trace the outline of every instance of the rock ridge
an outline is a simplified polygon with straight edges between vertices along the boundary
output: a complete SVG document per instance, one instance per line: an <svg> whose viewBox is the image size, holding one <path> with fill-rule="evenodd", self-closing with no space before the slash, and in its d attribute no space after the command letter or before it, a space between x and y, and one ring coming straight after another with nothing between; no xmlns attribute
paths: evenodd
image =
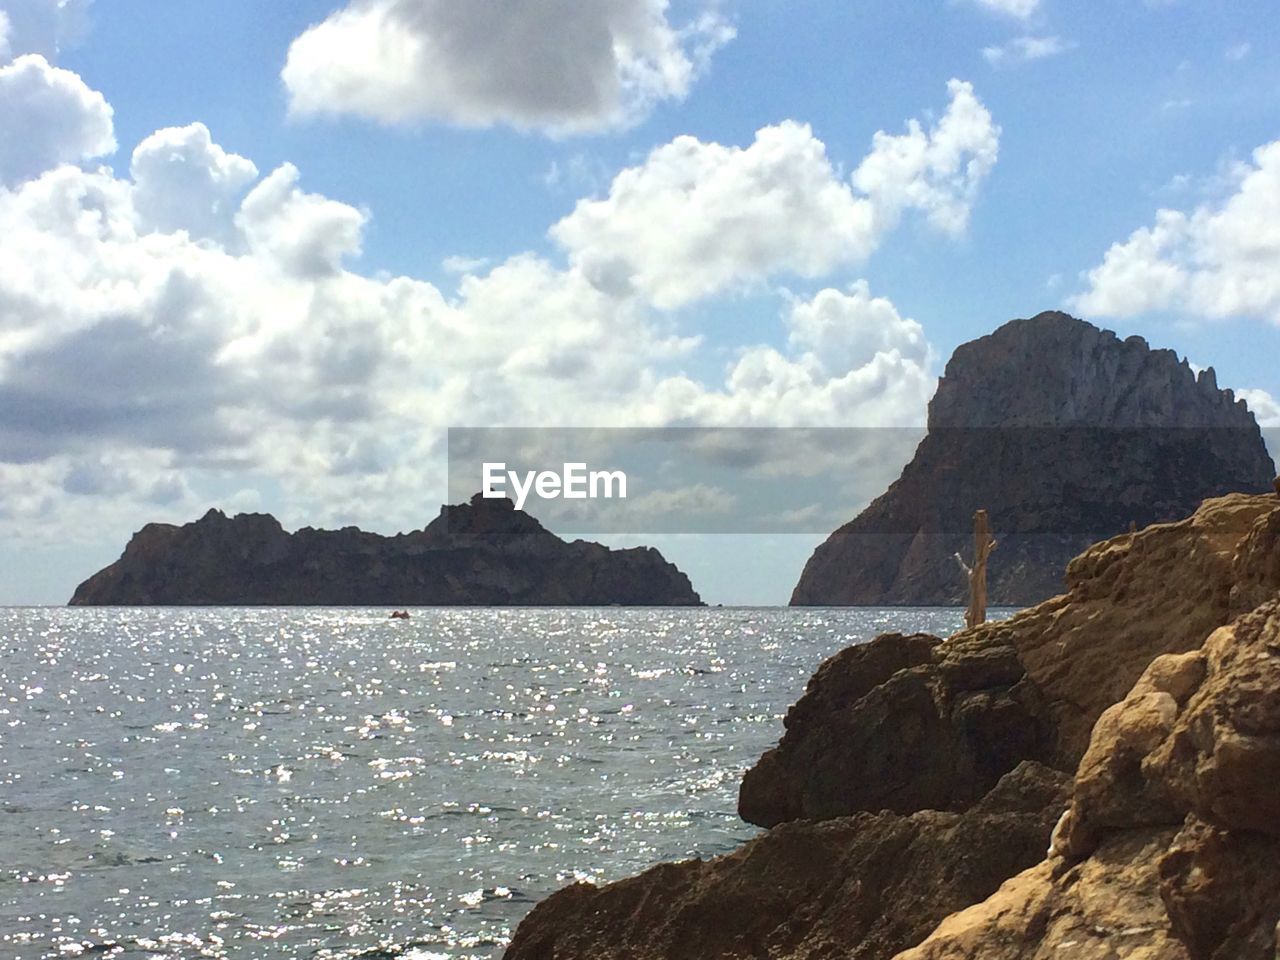
<svg viewBox="0 0 1280 960"><path fill-rule="evenodd" d="M744 778L739 800L743 816L770 828L735 852L713 860L667 864L603 888L578 884L546 899L519 925L507 960L835 960L1120 960L1276 960L1280 942L1280 498L1235 494L1206 501L1192 516L1095 543L1068 566L1067 592L1002 622L990 623L949 636L888 634L828 658L786 717L783 739Z"/></svg>
<svg viewBox="0 0 1280 960"><path fill-rule="evenodd" d="M1205 499L1232 492L1270 492L1275 470L1254 417L1232 391L1219 389L1212 368L1197 373L1171 350L1153 349L1140 337L1124 339L1063 313L1049 312L1012 322L955 350L928 408L928 432L901 475L886 492L814 551L792 594L793 605L964 605L967 586L954 554L970 555L972 515L987 508L999 545L989 565L990 603L1025 607L1062 592L1061 568L1088 545L1131 528L1186 517Z"/></svg>
<svg viewBox="0 0 1280 960"><path fill-rule="evenodd" d="M424 530L387 537L348 527L333 532L306 527L290 534L268 514L243 514L230 518L217 509L184 526L151 523L133 536L120 559L80 584L70 602L80 605L701 605L686 575L650 547L615 550L585 540L563 541L509 501L475 496L468 504L446 505Z"/></svg>

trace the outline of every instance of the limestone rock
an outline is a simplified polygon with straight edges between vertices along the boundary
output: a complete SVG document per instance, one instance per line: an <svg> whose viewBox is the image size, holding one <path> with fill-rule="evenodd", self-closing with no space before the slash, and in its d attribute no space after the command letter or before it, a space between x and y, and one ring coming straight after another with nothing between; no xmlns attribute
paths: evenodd
<svg viewBox="0 0 1280 960"><path fill-rule="evenodd" d="M1186 517L1205 498L1232 492L1270 492L1275 471L1252 413L1227 390L1218 389L1211 369L1197 375L1170 350L1153 350L1139 337L1123 339L1075 318L1052 312L1012 322L955 350L929 406L928 433L898 480L855 519L838 530L812 555L793 593L792 604L965 605L967 585L953 554L969 555L973 512L986 508L999 546L988 569L992 605L1028 605L1062 592L1062 567L1088 544L1143 525Z"/></svg>
<svg viewBox="0 0 1280 960"><path fill-rule="evenodd" d="M1106 708L1123 699L1153 659L1162 654L1194 651L1214 629L1229 622L1238 612L1232 598L1240 593L1236 585L1248 581L1255 592L1280 591L1280 567L1259 556L1272 528L1280 529L1280 506L1273 497L1235 494L1205 502L1190 518L1173 523L1159 524L1091 546L1067 566L1067 593L1008 619L958 634L948 643L1012 648L1044 700L1056 742L1050 760L1064 769L1074 769L1088 744L1091 729Z"/></svg>
<svg viewBox="0 0 1280 960"><path fill-rule="evenodd" d="M886 812L815 822L790 823L769 832L723 858L662 865L630 879L599 887L578 883L543 900L521 924L505 956L506 960L740 960L751 958L882 960L923 938L943 916L990 895L1003 880L1041 857L1057 807L1065 801L1065 777L1046 768L1027 763L1006 777L966 814L923 812L906 817Z"/></svg>
<svg viewBox="0 0 1280 960"><path fill-rule="evenodd" d="M386 537L349 527L335 532L305 528L290 535L270 515L241 515L231 518L213 509L198 521L181 526L150 524L134 536L120 559L78 586L71 605L681 605L701 604L687 577L652 548L614 550L581 539L567 544L507 500L476 497L468 504L448 506L422 531Z"/></svg>
<svg viewBox="0 0 1280 960"><path fill-rule="evenodd" d="M1206 502L1191 518L1126 534L1090 548L1068 566L1067 593L1008 619L963 631L948 639L891 635L835 655L820 668L786 718L784 738L745 775L740 791L739 812L746 820L766 827L795 818L836 816L863 810L962 809L1022 760L1036 760L1074 771L1104 710L1123 699L1154 658L1195 650L1214 629L1231 621L1242 583L1258 594L1279 592L1280 503L1270 496L1232 495Z"/></svg>
<svg viewBox="0 0 1280 960"><path fill-rule="evenodd" d="M946 918L921 944L897 955L894 960L1096 960L1194 960L1183 943L1174 936L1160 897L1157 861L1176 831L1148 829L1112 839L1084 862L1064 869L1060 863L1044 862L1008 880L991 898Z"/></svg>
<svg viewBox="0 0 1280 960"><path fill-rule="evenodd" d="M895 960L1032 960L1064 956L1087 958L1139 957L1163 960L1275 960L1280 916L1280 601L1278 597L1211 635L1200 650L1156 658L1125 699L1102 713L1076 776L1069 811L1057 830L1050 859L1007 882L994 896L947 919L920 945Z"/></svg>
<svg viewBox="0 0 1280 960"><path fill-rule="evenodd" d="M1280 839L1280 600L1273 600L1232 624L1214 631L1200 651L1155 660L1126 699L1108 710L1098 724L1076 779L1067 840L1067 851L1083 855L1107 832L1144 823L1180 823L1188 813L1224 829L1257 833Z"/></svg>
<svg viewBox="0 0 1280 960"><path fill-rule="evenodd" d="M965 648L930 636L890 634L838 653L821 666L784 722L786 731L778 747L766 753L744 778L739 793L739 814L748 821L766 827L790 820L828 818L862 811L962 810L973 802L1023 759L1035 759L1048 753L1050 741L1036 689L1025 681L1025 672L1010 647Z"/></svg>
<svg viewBox="0 0 1280 960"><path fill-rule="evenodd" d="M602 889L578 886L550 897L520 925L509 960L756 958L775 960L1276 960L1280 952L1280 505L1273 496L1231 495L1206 502L1191 518L1119 536L1086 551L1069 566L1068 592L1006 621L963 631L950 638L893 634L841 652L824 663L788 715L783 740L745 777L739 802L744 816L773 828L726 858L664 866ZM1075 772L1068 804L1050 788L1052 772L1030 761L1039 755ZM1023 842L1052 836L1051 849L1024 860Z"/></svg>

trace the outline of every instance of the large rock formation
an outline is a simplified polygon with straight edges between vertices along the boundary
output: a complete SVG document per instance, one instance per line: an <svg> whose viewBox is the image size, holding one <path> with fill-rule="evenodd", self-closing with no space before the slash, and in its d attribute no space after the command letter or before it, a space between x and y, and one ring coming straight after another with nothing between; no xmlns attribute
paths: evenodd
<svg viewBox="0 0 1280 960"><path fill-rule="evenodd" d="M1068 777L1047 768L1027 763L1001 780L997 787L965 814L925 811L906 816L887 812L783 825L724 857L664 865L627 880L599 888L581 882L560 891L538 905L519 927L505 960L725 960L772 957L863 960L886 957L923 939L944 916L989 897L1006 878L1042 859L1055 816L1066 801Z"/></svg>
<svg viewBox="0 0 1280 960"><path fill-rule="evenodd" d="M1196 649L1208 634L1258 599L1280 591L1280 515L1275 496L1234 495L1208 501L1187 520L1157 525L1092 546L1067 566L1065 593L1011 618L960 632L948 640L890 635L837 654L817 671L800 701L787 713L784 738L743 778L738 809L745 820L765 826L804 817L840 815L860 810L962 809L1022 760L1038 760L1072 771L1083 754L1093 725L1105 709L1122 698L1155 656Z"/></svg>
<svg viewBox="0 0 1280 960"><path fill-rule="evenodd" d="M773 828L732 855L666 866L600 889L578 885L553 896L531 913L514 938L507 960L692 960L696 957L773 959L854 957L860 960L1276 960L1280 911L1280 501L1274 495L1210 499L1191 518L1126 534L1092 547L1069 565L1066 593L1008 620L963 631L950 638L893 634L842 652L824 663L787 717L785 736L744 779L739 806L746 817ZM1022 857L1050 819L1059 819L1046 850L984 895L995 874ZM1054 766L1074 775L1069 803L1053 790Z"/></svg>
<svg viewBox="0 0 1280 960"><path fill-rule="evenodd" d="M999 545L989 564L990 602L1026 606L1061 592L1061 568L1086 545L1131 528L1186 516L1204 499L1235 491L1270 491L1274 470L1253 415L1229 390L1219 390L1212 369L1196 374L1170 350L1153 350L1138 336L1125 339L1061 313L1010 322L993 333L957 348L929 406L927 435L899 479L855 519L838 530L811 556L793 593L792 604L951 605L964 603L968 585L954 554L970 558L972 516L978 508L987 508Z"/></svg>
<svg viewBox="0 0 1280 960"><path fill-rule="evenodd" d="M1129 956L1161 960L1274 960L1280 949L1280 601L1271 601L1233 624L1215 631L1200 650L1157 658L1127 697L1101 717L1075 780L1072 803L1057 830L1047 861L1009 880L993 897L945 920L925 941L898 960L1015 960L1067 956L1090 960Z"/></svg>
<svg viewBox="0 0 1280 960"><path fill-rule="evenodd" d="M440 515L422 531L385 537L349 527L335 532L305 528L289 535L269 514L240 515L230 519L216 509L187 525L150 524L133 536L120 559L78 586L71 605L618 605L696 605L702 603L687 577L653 548L614 550L582 540L565 543L507 500L475 496L469 504L442 507Z"/></svg>

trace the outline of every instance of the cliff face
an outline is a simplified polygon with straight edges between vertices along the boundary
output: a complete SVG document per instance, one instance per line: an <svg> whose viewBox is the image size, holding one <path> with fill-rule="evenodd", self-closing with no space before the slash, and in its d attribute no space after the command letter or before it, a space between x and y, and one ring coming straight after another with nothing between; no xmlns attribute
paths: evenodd
<svg viewBox="0 0 1280 960"><path fill-rule="evenodd" d="M1235 491L1270 491L1274 469L1253 416L1229 390L1218 390L1212 369L1196 374L1170 350L1152 350L1140 337L1124 339L1061 313L1045 313L1028 320L1017 320L955 350L929 408L927 435L899 479L854 520L839 529L811 556L793 593L792 604L949 605L965 603L967 584L954 555L971 556L971 519L976 509L987 508L999 545L988 568L991 603L1025 606L1062 592L1061 571L1066 562L1091 543L1131 528L1186 516L1204 499Z"/></svg>
<svg viewBox="0 0 1280 960"><path fill-rule="evenodd" d="M1156 525L1094 545L1067 566L1065 593L1010 618L960 632L948 639L888 635L839 653L817 670L804 695L786 716L784 737L743 778L738 812L748 821L767 826L794 819L870 810L963 809L1022 760L1036 760L1074 771L1104 710L1124 697L1155 656L1196 649L1210 633L1254 602L1280 592L1280 505L1274 496L1234 495L1207 501L1192 517L1173 523Z"/></svg>
<svg viewBox="0 0 1280 960"><path fill-rule="evenodd" d="M1122 702L1110 708L1098 722L1076 777L1070 807L1055 830L1046 861L1008 880L994 896L947 919L923 942L897 960L1020 960L1067 955L1085 958L1148 957L1157 960L1271 960L1280 954L1280 650L1280 601L1272 601L1210 635L1200 650L1157 658Z"/></svg>
<svg viewBox="0 0 1280 960"><path fill-rule="evenodd" d="M851 957L861 960L1116 960L1274 960L1280 947L1280 500L1274 495L1210 499L1191 517L1097 543L1069 565L1066 593L1007 620L963 631L949 638L892 634L837 654L821 666L788 716L782 742L746 774L739 799L742 816L772 829L727 857L664 866L602 889L577 884L540 904L517 930L507 960L722 960Z"/></svg>
<svg viewBox="0 0 1280 960"><path fill-rule="evenodd" d="M349 527L335 532L305 528L290 535L270 515L241 515L231 518L212 510L198 521L182 526L151 524L133 536L120 560L86 580L76 589L71 605L609 605L697 605L701 602L686 576L651 547L616 550L582 540L566 543L508 501L476 498L468 504L443 507L439 516L423 530L388 538Z"/></svg>
<svg viewBox="0 0 1280 960"><path fill-rule="evenodd" d="M866 813L836 819L788 823L720 859L663 865L637 877L599 888L581 882L558 892L537 906L517 931L504 960L602 960L770 958L871 960L887 957L904 944L919 942L946 915L992 895L1005 878L1036 863L1042 856L1056 813L1066 801L1068 777L1029 763L1004 778L980 803L963 815L925 811L909 815Z"/></svg>

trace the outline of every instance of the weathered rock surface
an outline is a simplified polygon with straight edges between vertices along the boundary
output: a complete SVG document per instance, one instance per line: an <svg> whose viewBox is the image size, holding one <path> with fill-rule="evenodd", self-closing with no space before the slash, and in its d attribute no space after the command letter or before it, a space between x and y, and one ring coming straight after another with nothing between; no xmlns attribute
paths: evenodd
<svg viewBox="0 0 1280 960"><path fill-rule="evenodd" d="M1050 859L1008 881L993 897L948 918L919 946L900 955L899 960L1028 960L1066 956L1089 958L1141 957L1174 960L1273 960L1280 952L1277 927L1280 922L1280 598L1215 631L1199 650L1156 658L1125 699L1102 714L1076 777L1070 809L1055 831Z"/></svg>
<svg viewBox="0 0 1280 960"><path fill-rule="evenodd" d="M701 602L686 576L651 547L615 550L587 541L564 542L507 500L476 497L468 504L442 507L440 516L422 531L386 537L349 527L335 532L305 528L290 535L273 516L259 514L228 517L216 510L187 525L151 524L133 536L121 559L79 585L71 605L604 605L695 605Z"/></svg>
<svg viewBox="0 0 1280 960"><path fill-rule="evenodd" d="M1067 592L1011 618L961 632L948 639L889 635L837 654L818 670L801 700L788 712L783 740L743 777L738 812L763 827L798 818L842 815L864 810L962 809L1021 760L1036 760L1074 771L1085 751L1093 725L1108 707L1122 699L1155 657L1195 650L1214 629L1228 622L1248 599L1280 592L1280 503L1274 495L1233 495L1205 502L1189 519L1157 525L1092 546L1067 567Z"/></svg>
<svg viewBox="0 0 1280 960"><path fill-rule="evenodd" d="M1027 763L1010 774L964 815L926 811L903 817L889 812L784 825L717 859L662 865L630 879L598 888L584 883L569 887L541 902L520 926L505 956L507 960L694 960L769 958L878 960L921 940L945 915L987 897L1006 878L1041 858L1055 815L1066 800L1065 775Z"/></svg>
<svg viewBox="0 0 1280 960"><path fill-rule="evenodd" d="M999 544L989 568L990 603L1024 606L1061 593L1061 571L1070 559L1090 544L1138 526L1185 517L1206 497L1271 490L1274 470L1253 415L1229 390L1218 390L1212 369L1196 374L1170 350L1152 350L1140 337L1125 339L1061 313L1045 313L1031 319L1017 320L955 350L928 410L928 433L899 479L855 519L838 530L812 555L792 595L793 605L964 604L968 584L953 554L970 557L972 516L979 507L987 509Z"/></svg>
<svg viewBox="0 0 1280 960"><path fill-rule="evenodd" d="M988 900L946 918L923 943L896 956L894 960L1105 960L1192 960L1184 945L1174 936L1157 892L1158 883L1157 859L1166 848L1175 831L1147 829L1112 839L1088 860L1070 867L1047 861L1010 879Z"/></svg>
<svg viewBox="0 0 1280 960"><path fill-rule="evenodd" d="M786 732L779 746L765 754L742 780L738 811L746 821L768 827L790 820L827 818L863 811L963 810L1023 760L1048 756L1052 742L1040 698L1011 646L972 648L925 635L888 634L835 655L818 669L805 693L784 719Z"/></svg>
<svg viewBox="0 0 1280 960"><path fill-rule="evenodd" d="M1280 502L1275 495L1210 499L1187 520L1147 528L1092 547L1069 565L1067 593L1010 619L941 638L894 634L841 652L824 663L787 716L784 739L745 777L739 803L744 816L773 828L726 858L664 866L604 888L576 885L541 903L517 931L508 960L692 960L704 957L834 960L1275 960L1280 954ZM1036 755L1074 773L1069 803L1051 789L1053 772ZM1056 818L1048 845L1027 861L1023 846Z"/></svg>

